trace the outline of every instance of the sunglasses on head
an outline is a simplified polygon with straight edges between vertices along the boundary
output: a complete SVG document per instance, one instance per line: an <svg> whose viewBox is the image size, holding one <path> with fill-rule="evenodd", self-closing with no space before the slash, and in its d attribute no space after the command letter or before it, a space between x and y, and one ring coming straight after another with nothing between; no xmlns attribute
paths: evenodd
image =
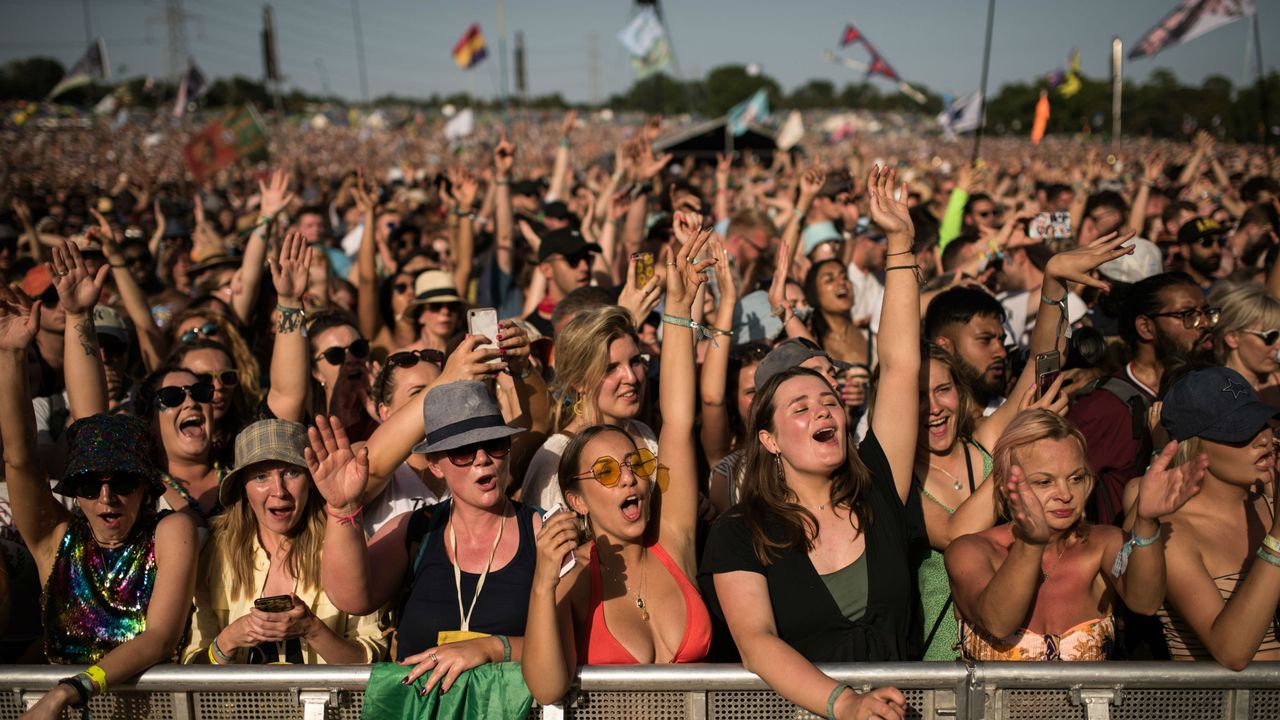
<svg viewBox="0 0 1280 720"><path fill-rule="evenodd" d="M233 387L239 384L239 380L237 372L233 370L229 370L216 373L196 373L198 383L204 383L212 385L216 379L223 387Z"/></svg>
<svg viewBox="0 0 1280 720"><path fill-rule="evenodd" d="M1275 345L1280 339L1280 329L1273 329L1266 331L1262 331L1248 329L1241 331L1260 338L1265 345L1270 346Z"/></svg>
<svg viewBox="0 0 1280 720"><path fill-rule="evenodd" d="M446 455L451 463L458 467L470 467L474 462L478 452L481 448L490 458L501 459L507 456L511 449L511 441L509 437L505 437L485 442L466 446L446 451Z"/></svg>
<svg viewBox="0 0 1280 720"><path fill-rule="evenodd" d="M141 478L136 475L113 475L97 479L85 478L78 483L72 491L75 496L84 499L94 499L100 495L102 485L108 485L112 494L119 496L129 495L137 490L141 483Z"/></svg>
<svg viewBox="0 0 1280 720"><path fill-rule="evenodd" d="M647 447L626 454L621 462L611 456L601 456L594 461L590 470L574 476L578 478L590 477L605 487L614 487L620 482L623 468L628 468L637 479L652 480L656 473L659 492L665 492L669 482L667 468L658 464L656 456Z"/></svg>
<svg viewBox="0 0 1280 720"><path fill-rule="evenodd" d="M1203 249L1212 249L1215 245L1219 247L1224 247L1227 243L1227 237L1224 235L1202 237L1198 242Z"/></svg>
<svg viewBox="0 0 1280 720"><path fill-rule="evenodd" d="M206 405L212 401L215 389L212 384L199 381L191 385L181 386L168 386L157 389L156 400L163 408L176 408L181 406L189 393L193 401Z"/></svg>
<svg viewBox="0 0 1280 720"><path fill-rule="evenodd" d="M370 346L367 340L362 338L357 340L345 347L337 346L326 349L317 355L317 359L322 358L330 364L336 366L340 365L344 362L348 351L355 359L363 359L368 357L370 350Z"/></svg>
<svg viewBox="0 0 1280 720"><path fill-rule="evenodd" d="M197 327L187 330L180 335L180 341L184 343L189 343L201 338L208 338L218 334L219 330L219 326L213 322L209 322Z"/></svg>
<svg viewBox="0 0 1280 720"><path fill-rule="evenodd" d="M421 349L423 350L402 351L391 354L386 359L387 365L407 369L415 366L420 362L427 362L442 367L444 362L444 356L441 351L432 349Z"/></svg>

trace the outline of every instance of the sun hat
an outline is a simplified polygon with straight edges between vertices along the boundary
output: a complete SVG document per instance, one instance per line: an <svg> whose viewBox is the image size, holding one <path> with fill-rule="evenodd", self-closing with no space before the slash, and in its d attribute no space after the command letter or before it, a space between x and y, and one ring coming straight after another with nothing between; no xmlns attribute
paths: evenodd
<svg viewBox="0 0 1280 720"><path fill-rule="evenodd" d="M439 270L426 270L419 274L415 280L414 287L414 300L410 303L410 307L425 305L429 303L460 303L464 302L462 297L458 294L453 276L447 272Z"/></svg>
<svg viewBox="0 0 1280 720"><path fill-rule="evenodd" d="M112 414L96 414L76 421L67 429L67 461L62 478L53 488L54 493L72 496L80 482L90 476L126 474L139 476L157 488L163 488L160 471L152 462L155 447L150 429L145 421L132 415Z"/></svg>
<svg viewBox="0 0 1280 720"><path fill-rule="evenodd" d="M473 380L449 383L432 388L423 400L423 411L425 439L413 448L413 452L421 454L441 452L515 435L522 431L506 425L497 402L482 381Z"/></svg>
<svg viewBox="0 0 1280 720"><path fill-rule="evenodd" d="M301 423L273 418L261 420L248 426L236 436L234 451L235 464L233 469L223 477L219 489L219 502L224 508L229 507L241 496L243 488L243 471L252 465L264 462L275 461L308 468L303 452L308 443L306 429Z"/></svg>

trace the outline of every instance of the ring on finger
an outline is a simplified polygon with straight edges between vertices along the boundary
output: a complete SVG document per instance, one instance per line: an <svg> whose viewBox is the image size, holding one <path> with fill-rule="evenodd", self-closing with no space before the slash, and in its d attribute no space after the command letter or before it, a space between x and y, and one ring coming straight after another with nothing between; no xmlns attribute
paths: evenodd
<svg viewBox="0 0 1280 720"><path fill-rule="evenodd" d="M430 653L429 656L433 663L438 664L438 657L436 653Z"/></svg>

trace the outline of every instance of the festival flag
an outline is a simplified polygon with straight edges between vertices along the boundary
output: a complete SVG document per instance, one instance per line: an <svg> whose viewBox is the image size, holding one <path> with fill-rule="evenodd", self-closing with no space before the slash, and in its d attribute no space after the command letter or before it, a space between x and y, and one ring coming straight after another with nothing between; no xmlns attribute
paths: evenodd
<svg viewBox="0 0 1280 720"><path fill-rule="evenodd" d="M1057 91L1062 98L1070 98L1077 94L1080 90L1082 85L1079 74L1080 72L1080 54L1078 48L1074 48L1069 59L1068 67L1063 76Z"/></svg>
<svg viewBox="0 0 1280 720"><path fill-rule="evenodd" d="M470 69L487 57L487 47L479 25L476 23L471 25L458 41L452 51L454 62L462 69Z"/></svg>
<svg viewBox="0 0 1280 720"><path fill-rule="evenodd" d="M862 39L862 34L852 23L848 23L841 37L840 46L845 47L858 42Z"/></svg>
<svg viewBox="0 0 1280 720"><path fill-rule="evenodd" d="M652 5L643 8L618 34L618 39L631 56L632 65L637 79L644 79L664 69L671 61L670 45L666 38L664 29Z"/></svg>
<svg viewBox="0 0 1280 720"><path fill-rule="evenodd" d="M950 102L945 110L937 116L937 120L947 135L952 136L961 133L976 131L982 123L982 94L979 90Z"/></svg>
<svg viewBox="0 0 1280 720"><path fill-rule="evenodd" d="M178 93L173 112L173 117L181 119L184 115L188 105L194 102L207 91L208 85L205 76L192 59L189 58L187 71L182 78L179 84Z"/></svg>
<svg viewBox="0 0 1280 720"><path fill-rule="evenodd" d="M735 137L744 134L749 129L750 125L761 121L769 115L768 102L768 95L766 89L760 88L751 97L731 108L726 116L730 131Z"/></svg>
<svg viewBox="0 0 1280 720"><path fill-rule="evenodd" d="M1134 59L1153 56L1165 48L1185 42L1225 25L1256 14L1255 0L1182 0L1180 4L1151 29L1135 44L1128 57Z"/></svg>
<svg viewBox="0 0 1280 720"><path fill-rule="evenodd" d="M265 150L268 143L268 136L261 119L251 105L246 105L209 124L184 147L184 157L191 172L199 179L231 165L243 158Z"/></svg>
<svg viewBox="0 0 1280 720"><path fill-rule="evenodd" d="M69 90L87 85L96 79L106 79L110 76L105 43L101 38L97 38L89 47L84 54L72 67L48 94L47 99L52 99Z"/></svg>
<svg viewBox="0 0 1280 720"><path fill-rule="evenodd" d="M869 41L866 36L851 23L848 23L841 37L840 42L841 47L862 43L870 55L870 59L867 69L867 76L880 75L896 82L901 82L901 79L878 51Z"/></svg>
<svg viewBox="0 0 1280 720"><path fill-rule="evenodd" d="M1047 91L1041 91L1039 99L1036 106L1032 131L1031 134L1031 141L1034 145L1038 145L1045 134L1050 116L1050 104Z"/></svg>
<svg viewBox="0 0 1280 720"><path fill-rule="evenodd" d="M890 65L876 52L872 49L872 58L868 68L867 75L879 74L893 81L900 81L900 78ZM868 43L868 48L872 47Z"/></svg>
<svg viewBox="0 0 1280 720"><path fill-rule="evenodd" d="M452 143L460 142L473 133L475 122L474 114L471 108L464 108L447 121L443 129L446 140Z"/></svg>
<svg viewBox="0 0 1280 720"><path fill-rule="evenodd" d="M804 127L801 113L797 110L793 110L784 122L777 135L776 142L779 149L788 150L795 146L804 137Z"/></svg>

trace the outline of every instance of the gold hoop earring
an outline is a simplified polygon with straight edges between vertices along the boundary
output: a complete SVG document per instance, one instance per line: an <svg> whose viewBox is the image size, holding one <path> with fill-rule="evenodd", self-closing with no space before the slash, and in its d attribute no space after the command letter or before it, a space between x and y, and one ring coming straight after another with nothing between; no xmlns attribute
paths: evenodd
<svg viewBox="0 0 1280 720"><path fill-rule="evenodd" d="M573 404L572 409L573 414L578 417L583 417L584 413L584 404L582 398L578 398Z"/></svg>

